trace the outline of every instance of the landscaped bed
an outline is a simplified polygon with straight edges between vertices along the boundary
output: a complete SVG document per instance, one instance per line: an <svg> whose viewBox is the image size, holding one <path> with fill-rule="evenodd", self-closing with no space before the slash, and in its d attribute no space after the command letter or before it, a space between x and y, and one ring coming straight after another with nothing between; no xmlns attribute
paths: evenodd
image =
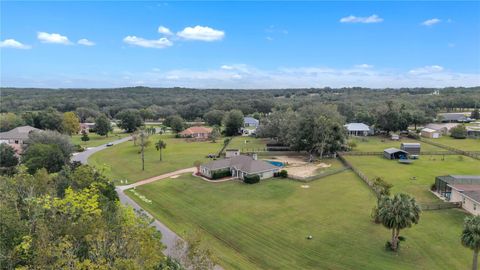
<svg viewBox="0 0 480 270"><path fill-rule="evenodd" d="M376 200L374 195L365 184L351 172L347 171L309 183L309 188L302 188L302 184L294 181L276 179L264 180L254 185L247 185L237 181L213 184L188 175L183 175L176 179L167 179L136 188L136 192L141 196L145 196L143 200L127 191L129 195L157 218L179 234L185 236L186 232L200 231L225 269L466 269L470 267L471 259L471 251L461 246L459 239L465 214L458 209L423 212L419 224L400 233L408 240L404 241L398 254L385 251L384 245L390 236L390 231L371 222L370 214ZM305 238L310 235L314 236L310 241Z"/></svg>
<svg viewBox="0 0 480 270"><path fill-rule="evenodd" d="M104 170L104 173L118 184L120 184L120 180L126 180L131 183L165 173L194 166L194 161L198 160L202 162L207 162L211 160L205 157L210 153L217 153L224 143L220 138L215 144L209 141L199 142L188 142L184 139L177 139L170 135L155 135L150 138L151 144L145 149L145 171L142 171L140 147L134 145L132 141L116 145L102 151L96 153L89 158L88 163ZM167 148L162 150L162 161L159 160L159 153L155 148L155 142L159 139L165 140Z"/></svg>

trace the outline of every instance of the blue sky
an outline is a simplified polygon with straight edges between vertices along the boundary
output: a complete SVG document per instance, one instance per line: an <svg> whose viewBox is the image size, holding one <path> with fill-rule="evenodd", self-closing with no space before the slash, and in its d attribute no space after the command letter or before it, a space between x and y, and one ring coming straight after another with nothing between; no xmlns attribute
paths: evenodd
<svg viewBox="0 0 480 270"><path fill-rule="evenodd" d="M140 85L153 86L178 86L208 88L260 88L365 86L370 87L407 87L420 86L431 87L480 85L480 2L243 2L2 2L1 7L0 48L1 52L1 86L34 87L111 87Z"/></svg>

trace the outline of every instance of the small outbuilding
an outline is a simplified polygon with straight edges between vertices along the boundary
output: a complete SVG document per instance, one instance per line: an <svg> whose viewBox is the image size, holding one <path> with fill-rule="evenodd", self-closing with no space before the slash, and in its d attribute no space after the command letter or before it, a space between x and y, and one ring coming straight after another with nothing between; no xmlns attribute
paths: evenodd
<svg viewBox="0 0 480 270"><path fill-rule="evenodd" d="M418 155L420 154L421 144L419 143L401 143L401 150L405 151L410 155Z"/></svg>
<svg viewBox="0 0 480 270"><path fill-rule="evenodd" d="M441 136L441 132L430 128L423 128L421 131L420 135L425 138L434 138L432 139L440 138Z"/></svg>
<svg viewBox="0 0 480 270"><path fill-rule="evenodd" d="M240 155L240 150L238 149L226 149L225 152L225 157L228 158L238 156Z"/></svg>
<svg viewBox="0 0 480 270"><path fill-rule="evenodd" d="M394 148L388 148L384 150L384 157L388 159L407 159L408 155L408 152L405 151L400 149Z"/></svg>

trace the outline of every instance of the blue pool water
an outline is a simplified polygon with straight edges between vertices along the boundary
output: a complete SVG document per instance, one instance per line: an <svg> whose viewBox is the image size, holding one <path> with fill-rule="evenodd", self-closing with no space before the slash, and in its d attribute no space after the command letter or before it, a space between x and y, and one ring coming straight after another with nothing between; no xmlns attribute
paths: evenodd
<svg viewBox="0 0 480 270"><path fill-rule="evenodd" d="M276 161L267 160L267 162L268 162L275 166L280 167L284 167L284 164L282 162Z"/></svg>

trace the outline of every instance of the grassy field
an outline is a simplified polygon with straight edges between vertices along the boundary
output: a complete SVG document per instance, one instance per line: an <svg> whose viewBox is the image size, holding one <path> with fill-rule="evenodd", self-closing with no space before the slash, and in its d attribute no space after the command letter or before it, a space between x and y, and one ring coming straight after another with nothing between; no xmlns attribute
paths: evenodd
<svg viewBox="0 0 480 270"><path fill-rule="evenodd" d="M468 151L480 151L480 139L466 138L468 139L455 139L449 136L443 136L437 139L428 139L424 138L425 140L429 140L433 142L456 148L461 150Z"/></svg>
<svg viewBox="0 0 480 270"><path fill-rule="evenodd" d="M238 137L234 137L228 146L228 148L240 149L242 153L243 152L252 151L256 151L260 150L264 151L266 147L266 139L260 138L249 137L237 136Z"/></svg>
<svg viewBox="0 0 480 270"><path fill-rule="evenodd" d="M104 136L101 136L95 133L89 133L88 135L90 139L90 140L85 143L85 142L81 141L81 139L82 135L80 134L72 135L71 140L74 145L79 144L84 147L94 147L102 145L112 141L117 140L130 135L130 134L119 131L108 135L108 138Z"/></svg>
<svg viewBox="0 0 480 270"><path fill-rule="evenodd" d="M205 162L209 160L205 157L210 153L217 153L223 145L223 141L218 139L217 143L207 142L188 142L183 139L176 139L169 135L155 135L150 138L151 144L146 148L145 155L145 171L141 171L141 158L138 146L134 146L133 142L125 142L96 153L89 158L89 164L104 169L106 175L112 179L117 183L121 180L126 180L130 183L145 179L154 176L184 168L193 167L193 161L198 160ZM159 161L159 153L155 148L154 143L161 138L167 143L167 148L162 150L163 156L163 161Z"/></svg>
<svg viewBox="0 0 480 270"><path fill-rule="evenodd" d="M369 136L365 137L354 137L350 140L356 142L357 146L352 150L355 152L383 152L384 149L393 147L399 149L402 142L407 143L418 143L419 141L407 138L402 137L400 141L393 141L389 138L377 136ZM421 151L447 151L443 149L426 143L425 143L421 143Z"/></svg>
<svg viewBox="0 0 480 270"><path fill-rule="evenodd" d="M375 203L375 198L367 186L349 170L311 183L308 189L301 188L301 183L289 180L272 179L253 185L245 185L238 181L212 184L186 174L176 179L169 179L138 187L136 191L150 199L153 203L145 203L129 191L126 192L147 210L180 235L193 231L200 231L218 258L221 265L227 269L469 269L471 260L471 251L461 246L459 238L465 214L457 209L423 212L419 225L403 231L401 235L407 237L398 254L385 251L383 246L390 236L390 232L380 225L373 224L370 219L370 212ZM313 240L306 240L307 235L313 235Z"/></svg>
<svg viewBox="0 0 480 270"><path fill-rule="evenodd" d="M393 185L392 192L405 192L413 195L421 202L433 202L438 200L429 190L432 183L434 183L436 176L452 174L479 174L480 170L480 161L468 157L456 155L444 155L446 156L437 155L433 156L421 155L419 159L408 165L398 163L396 160L389 160L379 156L346 156L347 160L349 161L369 178L381 177ZM416 176L416 180L411 179Z"/></svg>

